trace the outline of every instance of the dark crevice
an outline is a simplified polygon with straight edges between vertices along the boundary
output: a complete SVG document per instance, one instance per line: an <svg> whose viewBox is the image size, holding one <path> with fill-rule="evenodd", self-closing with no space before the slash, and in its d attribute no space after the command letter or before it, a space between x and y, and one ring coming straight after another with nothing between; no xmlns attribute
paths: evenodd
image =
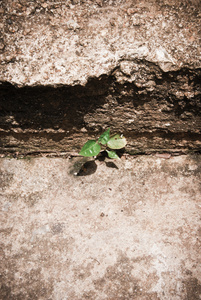
<svg viewBox="0 0 201 300"><path fill-rule="evenodd" d="M152 140L152 139L157 137L163 139L175 140L179 141L181 140L192 141L201 140L201 131L200 133L184 132L176 132L178 133L171 132L167 132L155 131L153 132L148 132L138 133L140 132L127 133L127 136L133 139L142 138L146 138Z"/></svg>
<svg viewBox="0 0 201 300"><path fill-rule="evenodd" d="M116 72L120 70L120 66L112 71L110 75L103 75L98 78L90 78L85 86L78 85L74 86L61 86L57 87L47 86L24 87L18 88L6 82L0 84L0 147L8 149L28 147L31 140L30 148L40 148L40 138L44 148L44 143L47 142L46 148L51 147L61 149L77 149L78 145L83 143L84 139L95 137L101 133L105 128L110 127L112 131L122 132L128 139L134 139L136 145L139 139L144 139L144 148L147 149L149 144L153 139L158 138L166 140L165 147L167 147L167 141L175 140L175 148L178 140L178 147L187 147L191 149L195 146L195 151L199 151L201 146L201 69L193 70L185 69L177 71L158 74L162 71L155 64L142 61L136 61L143 72L135 75L143 79L143 73L146 68L145 77L147 81L154 80L155 84L151 89L145 85L137 86L135 82L121 82L116 79ZM180 145L181 140L185 140L185 146ZM155 148L157 152L158 146L156 142ZM143 147L140 141L140 149ZM62 144L65 139L66 144Z"/></svg>
<svg viewBox="0 0 201 300"><path fill-rule="evenodd" d="M83 117L88 111L92 112L105 103L105 96L108 92L108 88L111 80L103 77L97 80L91 78L85 87L79 86L67 87L69 86L64 86L56 88L52 87L46 87L42 86L32 87L16 88L9 84L3 84L0 91L0 117L8 116L8 115L14 118L17 123L19 124L22 129L31 129L62 128L66 130L70 130L73 128L80 130L83 126ZM7 129L7 123L2 125L2 121L0 125Z"/></svg>

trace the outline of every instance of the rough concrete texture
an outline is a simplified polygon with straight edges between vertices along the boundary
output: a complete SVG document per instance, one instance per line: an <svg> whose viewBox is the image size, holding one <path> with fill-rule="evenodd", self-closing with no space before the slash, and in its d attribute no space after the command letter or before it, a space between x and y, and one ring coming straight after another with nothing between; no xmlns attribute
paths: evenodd
<svg viewBox="0 0 201 300"><path fill-rule="evenodd" d="M72 151L77 152L86 140L99 134L106 128L111 127L113 131L123 132L128 139L128 151L132 152L192 150L201 150L201 53L200 34L201 22L200 1L136 1L124 0L114 1L110 0L84 1L32 1L1 1L0 8L2 36L0 40L0 57L1 61L0 76L0 124L1 150L10 152L49 151Z"/></svg>
<svg viewBox="0 0 201 300"><path fill-rule="evenodd" d="M9 82L20 86L29 85L55 85L60 84L71 85L80 84L85 85L90 77L98 77L104 74L109 74L120 64L124 76L130 76L131 71L137 69L136 60L152 62L164 72L179 70L184 67L195 69L201 67L200 30L201 26L200 9L200 1L168 1L152 1L110 0L98 0L94 1L86 0L48 1L2 0L0 9L2 34L0 47L1 51L1 67L0 80ZM145 83L146 79L142 80L131 76L130 80L140 84ZM149 79L148 83L152 88L153 82Z"/></svg>
<svg viewBox="0 0 201 300"><path fill-rule="evenodd" d="M66 299L77 300L89 299L94 300L132 300L197 300L201 298L201 202L201 157L197 155L172 157L166 160L159 156L122 157L121 161L98 161L81 166L86 161L81 158L65 159L58 158L0 159L1 215L1 299L43 299L62 300Z"/></svg>

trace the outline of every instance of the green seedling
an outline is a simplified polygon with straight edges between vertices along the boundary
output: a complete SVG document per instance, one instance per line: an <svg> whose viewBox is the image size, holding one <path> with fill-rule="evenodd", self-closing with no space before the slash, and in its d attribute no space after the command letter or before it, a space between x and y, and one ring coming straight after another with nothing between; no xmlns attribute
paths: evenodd
<svg viewBox="0 0 201 300"><path fill-rule="evenodd" d="M116 134L112 136L110 136L110 128L104 132L98 139L97 141L95 140L90 140L85 143L81 150L79 154L80 155L87 157L91 157L96 156L101 152L101 146L103 146L107 153L109 158L115 159L119 159L119 157L114 150L116 149L120 149L124 148L127 142L124 136L122 135ZM113 150L108 150L111 149Z"/></svg>

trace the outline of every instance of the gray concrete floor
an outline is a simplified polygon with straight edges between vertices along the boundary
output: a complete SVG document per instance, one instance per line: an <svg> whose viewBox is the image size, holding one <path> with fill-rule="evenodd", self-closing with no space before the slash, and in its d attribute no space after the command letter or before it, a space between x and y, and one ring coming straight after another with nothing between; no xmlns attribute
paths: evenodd
<svg viewBox="0 0 201 300"><path fill-rule="evenodd" d="M18 159L0 158L1 245L1 290L0 299L24 299L80 300L84 299L99 300L107 299L114 300L134 299L189 300L201 299L201 157L197 155L187 156L182 155L166 159L155 156L142 156L124 158L120 161L106 162L96 161L96 164L87 165L79 172L80 167L85 160L81 158L66 159L45 157L26 159ZM84 176L75 176L76 172Z"/></svg>

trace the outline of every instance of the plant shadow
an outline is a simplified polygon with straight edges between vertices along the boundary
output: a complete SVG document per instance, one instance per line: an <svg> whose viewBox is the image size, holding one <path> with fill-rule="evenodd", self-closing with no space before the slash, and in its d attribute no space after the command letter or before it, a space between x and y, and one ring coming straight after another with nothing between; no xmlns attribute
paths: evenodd
<svg viewBox="0 0 201 300"><path fill-rule="evenodd" d="M95 173L97 169L97 165L95 161L96 160L91 160L93 161L88 161L83 164L78 172L76 176L86 176L91 175Z"/></svg>
<svg viewBox="0 0 201 300"><path fill-rule="evenodd" d="M119 169L115 163L113 162L105 162L106 166L110 168L117 169Z"/></svg>

